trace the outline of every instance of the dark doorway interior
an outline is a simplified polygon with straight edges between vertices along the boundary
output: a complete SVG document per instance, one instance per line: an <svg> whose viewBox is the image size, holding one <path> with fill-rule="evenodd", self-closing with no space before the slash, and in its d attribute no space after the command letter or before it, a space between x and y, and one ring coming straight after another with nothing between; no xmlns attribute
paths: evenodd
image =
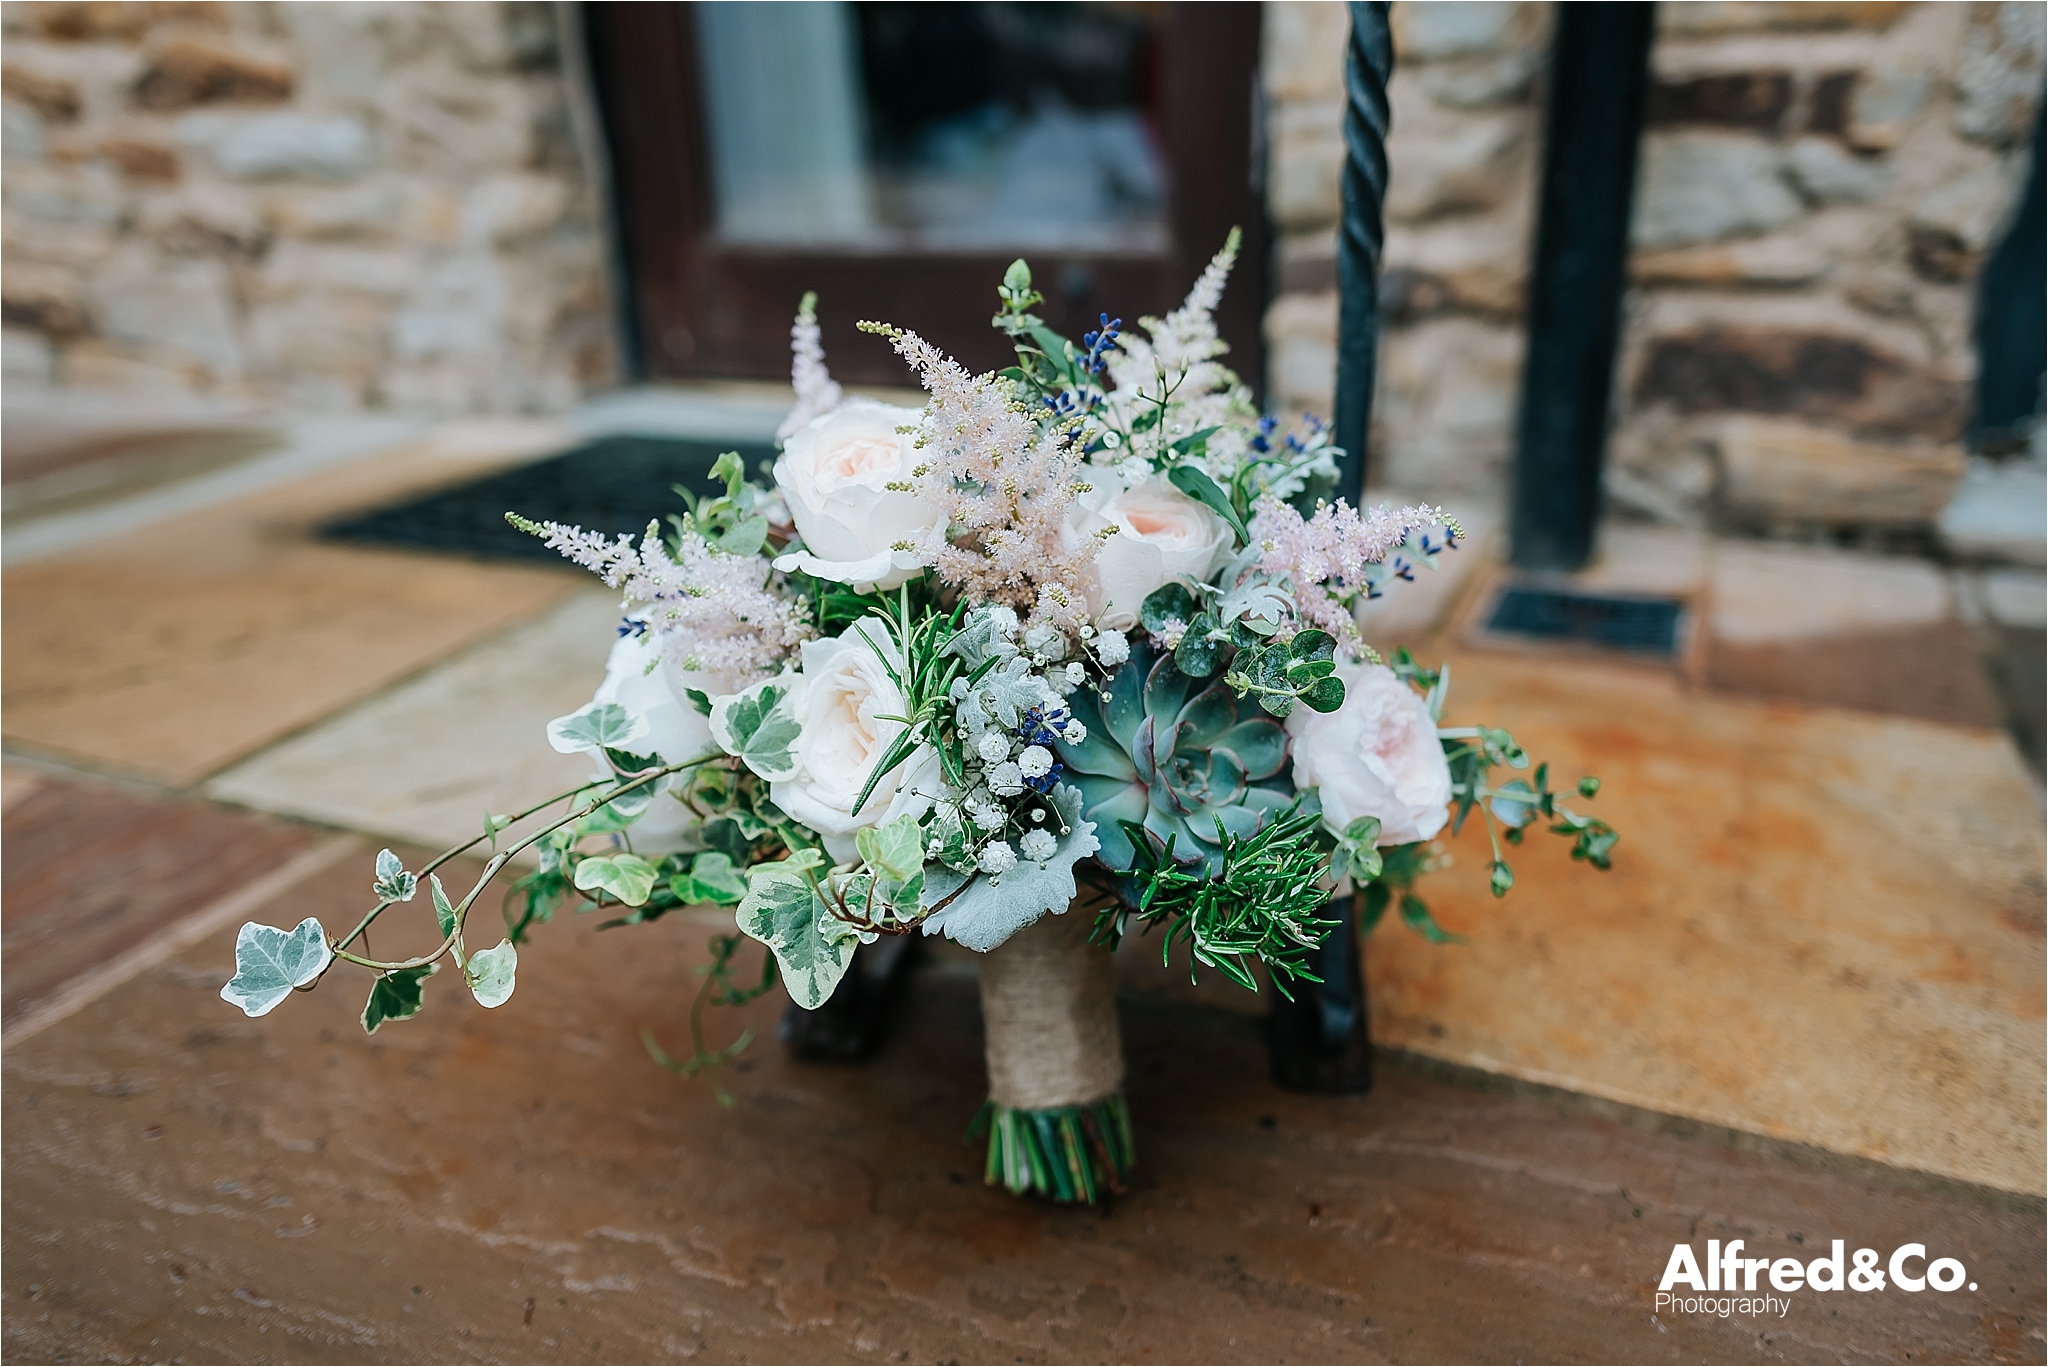
<svg viewBox="0 0 2048 1367"><path fill-rule="evenodd" d="M1105 312L1131 320L1171 309L1234 225L1246 233L1238 270L1218 317L1236 369L1254 386L1260 383L1267 243L1254 115L1261 7L1254 3L590 4L583 6L599 102L606 126L630 289L630 325L646 377L770 378L787 374L789 321L803 292L816 289L833 371L854 382L905 383L909 376L883 343L856 333L855 322L873 317L915 329L978 369L1004 364L1009 351L988 323L1002 270L1020 254L1032 263L1050 324L1076 336Z"/></svg>

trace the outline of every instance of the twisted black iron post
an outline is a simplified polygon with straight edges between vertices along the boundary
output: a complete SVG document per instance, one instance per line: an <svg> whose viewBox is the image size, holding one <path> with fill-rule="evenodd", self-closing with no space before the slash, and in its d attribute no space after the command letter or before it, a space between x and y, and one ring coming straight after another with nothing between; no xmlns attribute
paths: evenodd
<svg viewBox="0 0 2048 1367"><path fill-rule="evenodd" d="M1386 141L1390 120L1387 87L1394 61L1387 0L1353 0L1349 5L1351 28L1346 57L1345 164L1342 179L1342 213L1337 262L1340 303L1337 382L1333 437L1346 453L1339 471L1338 492L1356 505L1363 502L1378 335L1378 278L1384 235L1382 211L1388 179Z"/></svg>
<svg viewBox="0 0 2048 1367"><path fill-rule="evenodd" d="M1383 0L1352 0L1346 62L1345 164L1342 183L1343 216L1338 245L1340 304L1334 439L1344 450L1337 492L1357 506L1363 506L1378 334L1378 275L1384 238L1383 207L1388 178L1386 139L1391 119L1386 88L1394 66L1388 4ZM1293 1001L1274 993L1269 1040L1270 1068L1276 1083L1299 1090L1357 1094L1372 1086L1371 1052L1362 952L1351 897L1331 902L1328 913L1338 924L1311 958L1321 984L1301 983L1293 988Z"/></svg>

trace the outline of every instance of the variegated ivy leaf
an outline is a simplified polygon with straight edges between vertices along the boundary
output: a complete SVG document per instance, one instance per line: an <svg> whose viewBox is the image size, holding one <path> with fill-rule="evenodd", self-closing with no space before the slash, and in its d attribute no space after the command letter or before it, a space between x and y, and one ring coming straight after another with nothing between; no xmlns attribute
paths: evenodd
<svg viewBox="0 0 2048 1367"><path fill-rule="evenodd" d="M438 926L444 939L453 933L456 923L455 911L437 874L429 875L430 888Z"/></svg>
<svg viewBox="0 0 2048 1367"><path fill-rule="evenodd" d="M832 917L805 874L824 863L816 851L805 851L794 859L753 866L750 872L750 890L735 912L739 930L767 946L775 956L791 999L806 1009L816 1009L826 1001L847 970L860 939L853 929Z"/></svg>
<svg viewBox="0 0 2048 1367"><path fill-rule="evenodd" d="M465 968L465 974L477 1003L487 1008L495 1008L508 1000L514 991L517 961L516 948L507 940L502 940L496 947L473 954Z"/></svg>
<svg viewBox="0 0 2048 1367"><path fill-rule="evenodd" d="M921 870L923 863L923 835L916 816L904 816L886 825L861 829L856 835L856 848L861 858L877 873L899 881L908 879Z"/></svg>
<svg viewBox="0 0 2048 1367"><path fill-rule="evenodd" d="M424 980L438 970L436 964L430 963L418 967L394 970L380 975L373 984L361 1018L366 1033L374 1033L386 1021L409 1019L421 1009Z"/></svg>
<svg viewBox="0 0 2048 1367"><path fill-rule="evenodd" d="M739 758L758 776L769 781L786 780L795 774L797 766L791 749L801 729L792 711L798 681L794 675L768 679L738 694L727 695L714 700L708 723L713 737L725 752Z"/></svg>
<svg viewBox="0 0 2048 1367"><path fill-rule="evenodd" d="M577 888L587 891L599 888L626 905L637 906L644 904L651 893L657 877L657 865L641 856L622 852L583 858L577 865L574 881Z"/></svg>
<svg viewBox="0 0 2048 1367"><path fill-rule="evenodd" d="M319 921L308 917L290 932L253 922L244 923L236 942L236 973L221 990L221 997L253 1018L265 1015L288 996L293 989L316 979L334 958Z"/></svg>
<svg viewBox="0 0 2048 1367"><path fill-rule="evenodd" d="M384 849L376 856L373 892L381 901L394 902L409 901L416 894L418 880L416 875L406 871L401 860L390 849Z"/></svg>
<svg viewBox="0 0 2048 1367"><path fill-rule="evenodd" d="M735 905L744 899L749 889L746 877L727 854L714 850L697 854L688 870L670 878L670 890L686 905Z"/></svg>
<svg viewBox="0 0 2048 1367"><path fill-rule="evenodd" d="M650 725L645 717L618 704L593 702L573 713L548 722L547 733L552 749L565 754L584 752L598 753L607 748L628 749L631 742L649 734Z"/></svg>

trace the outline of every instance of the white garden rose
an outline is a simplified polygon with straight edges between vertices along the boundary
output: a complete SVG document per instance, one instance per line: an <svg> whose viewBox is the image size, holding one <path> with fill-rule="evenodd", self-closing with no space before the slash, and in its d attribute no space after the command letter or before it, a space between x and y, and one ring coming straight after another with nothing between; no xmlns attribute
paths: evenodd
<svg viewBox="0 0 2048 1367"><path fill-rule="evenodd" d="M794 677L788 703L801 729L792 753L798 769L791 778L771 784L771 800L794 820L818 833L835 861L853 858L857 830L927 811L941 786L938 755L928 746L921 747L906 763L882 779L858 813L853 807L872 772L904 729L903 722L885 719L908 715L908 702L875 649L852 627L838 638L805 642L801 651L801 673ZM904 667L886 630L871 620L863 628L875 644L892 653L891 664L901 673Z"/></svg>
<svg viewBox="0 0 2048 1367"><path fill-rule="evenodd" d="M823 579L884 589L896 587L919 572L921 561L913 554L893 549L898 542L911 541L932 530L942 514L915 494L887 486L908 481L918 459L912 436L897 429L919 423L921 411L858 398L840 405L790 435L772 473L805 549L777 558L776 567L786 572L799 569Z"/></svg>
<svg viewBox="0 0 2048 1367"><path fill-rule="evenodd" d="M1111 472L1091 470L1087 476L1094 489L1078 497L1068 516L1065 532L1070 546L1113 525L1119 530L1103 541L1094 564L1094 582L1090 589L1091 616L1098 627L1122 632L1138 625L1140 608L1147 595L1174 579L1205 580L1230 556L1234 543L1233 531L1223 519L1157 474L1127 489Z"/></svg>
<svg viewBox="0 0 2048 1367"><path fill-rule="evenodd" d="M1336 713L1323 714L1298 705L1288 718L1295 788L1319 787L1325 823L1340 834L1352 822L1367 815L1381 820L1380 846L1390 846L1430 839L1442 829L1448 818L1452 782L1436 729L1424 700L1385 666L1340 662L1337 673L1346 685L1345 701Z"/></svg>
<svg viewBox="0 0 2048 1367"><path fill-rule="evenodd" d="M593 703L615 703L648 720L649 734L630 743L634 752L657 754L664 763L681 763L715 748L706 717L690 703L684 690L694 687L712 696L726 690L728 683L716 675L672 671L654 632L650 631L621 637L610 652L606 677L594 695ZM654 855L702 847L697 833L701 818L669 791L658 794L641 817L629 829L629 837L636 852Z"/></svg>

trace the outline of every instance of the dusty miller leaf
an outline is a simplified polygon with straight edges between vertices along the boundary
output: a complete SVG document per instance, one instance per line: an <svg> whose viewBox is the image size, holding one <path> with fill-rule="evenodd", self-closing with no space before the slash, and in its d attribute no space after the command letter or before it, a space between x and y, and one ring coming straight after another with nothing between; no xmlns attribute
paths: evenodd
<svg viewBox="0 0 2048 1367"><path fill-rule="evenodd" d="M253 922L244 923L236 941L236 973L221 990L222 998L252 1017L263 1016L284 1000L294 988L317 979L334 957L318 920L308 917L290 932Z"/></svg>

